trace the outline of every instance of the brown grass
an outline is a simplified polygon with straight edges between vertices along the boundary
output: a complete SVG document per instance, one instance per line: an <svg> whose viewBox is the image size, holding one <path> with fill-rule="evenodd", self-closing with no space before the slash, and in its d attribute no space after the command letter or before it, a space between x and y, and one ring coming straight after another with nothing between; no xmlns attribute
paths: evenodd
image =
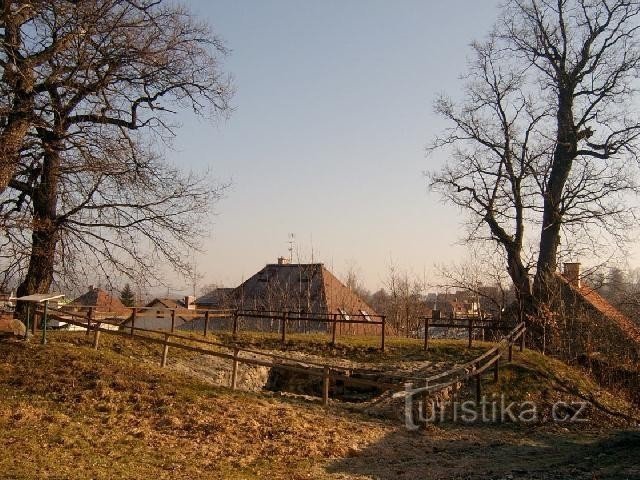
<svg viewBox="0 0 640 480"><path fill-rule="evenodd" d="M264 468L273 473L273 478L294 478L306 469L304 465L323 459L345 456L359 444L374 441L388 431L388 426L374 420L323 409L318 406L219 389L153 366L133 361L105 349L98 352L61 341L58 334L45 346L0 343L0 442L4 447L0 460L0 471L4 476L22 478L204 478L260 478Z"/></svg>
<svg viewBox="0 0 640 480"><path fill-rule="evenodd" d="M344 410L337 405L324 409L318 404L262 394L230 391L158 366L161 347L103 333L99 352L91 349L84 334L52 333L49 345L0 342L0 478L40 479L45 478L128 478L328 479L503 478L507 473L516 478L572 479L633 478L640 474L633 461L640 453L638 434L613 432L606 416L593 417L599 424L583 425L575 429L555 425L522 428L517 426L455 425L433 426L418 433L408 433L395 421L377 420ZM532 352L516 353L515 365L504 368L498 385L484 384L488 394L507 390L512 398L567 398L566 385L594 394L610 408L625 408L625 403L599 388L578 370ZM357 338L343 348L352 359L362 358L372 362L398 360L405 354L413 361L420 359L419 342L398 340L385 355L370 350ZM431 354L442 360L468 356L461 342L436 342ZM290 347L328 356L336 354L328 347L294 338ZM243 339L248 345L270 348L272 339ZM193 361L192 356L172 348L170 357Z"/></svg>

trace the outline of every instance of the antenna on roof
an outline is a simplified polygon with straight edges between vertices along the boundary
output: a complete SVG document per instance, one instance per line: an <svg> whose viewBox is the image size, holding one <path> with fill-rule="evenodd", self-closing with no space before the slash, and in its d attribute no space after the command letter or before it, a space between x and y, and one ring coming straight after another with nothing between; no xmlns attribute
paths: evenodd
<svg viewBox="0 0 640 480"><path fill-rule="evenodd" d="M292 264L293 262L293 253L295 241L295 234L293 233L289 233L288 238L289 236L288 244L289 242L289 248L288 248L290 255L289 259L289 263Z"/></svg>

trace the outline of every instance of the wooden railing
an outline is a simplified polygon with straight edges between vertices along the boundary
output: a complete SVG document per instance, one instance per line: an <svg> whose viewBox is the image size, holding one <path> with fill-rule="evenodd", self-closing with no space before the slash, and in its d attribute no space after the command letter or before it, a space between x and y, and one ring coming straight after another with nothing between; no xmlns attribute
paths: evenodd
<svg viewBox="0 0 640 480"><path fill-rule="evenodd" d="M284 310L214 309L196 309L192 310L180 308L136 307L129 307L131 313L125 318L120 319L120 323L128 328L135 328L144 313L145 318L153 318L148 314L156 311L156 318L169 318L168 329L174 331L178 326L175 321L180 318L183 323L178 327L183 330L187 329L189 324L193 325L197 320L203 319L202 331L203 336L207 336L213 319L230 319L232 335L237 336L241 329L242 319L260 319L278 322L277 330L280 334L281 342L285 343L292 324L296 322L311 322L328 324L331 329L331 344L336 346L338 331L338 327L346 326L348 327L361 325L379 327L380 347L384 352L386 337L386 317L382 315L371 315L364 313L321 313ZM100 317L107 319L117 317L109 312L99 312L96 306L73 307L85 312L86 316L92 319Z"/></svg>
<svg viewBox="0 0 640 480"><path fill-rule="evenodd" d="M429 333L429 328L436 327L458 329L466 330L468 333L468 347L472 347L474 330L483 330L481 331L492 330L507 331L514 326L503 321L490 319L484 319L480 317L454 318L442 318L438 317L419 317L419 321L423 324L424 331L423 334L424 344L423 348L426 352L429 347L430 334Z"/></svg>
<svg viewBox="0 0 640 480"><path fill-rule="evenodd" d="M231 389L236 389L238 364L243 364L278 368L292 372L318 377L322 379L322 403L327 406L329 399L329 386L332 381L340 380L347 384L375 387L382 390L394 390L407 395L407 385L421 384L420 391L431 393L452 387L456 390L460 383L472 378L476 378L476 395L479 401L481 390L481 376L493 366L494 380L498 378L499 361L506 352L511 362L515 342L520 338L520 350L524 350L524 334L526 330L524 323L518 325L496 345L473 360L448 370L425 378L408 375L401 375L368 369L347 368L335 365L310 361L302 361L283 355L274 354L209 340L175 332L175 327L168 331L139 328L132 324L123 328L120 323L115 323L102 319L94 319L90 309L88 314L49 312L49 318L86 328L87 334L93 332L93 347L98 350L101 333L129 337L145 342L163 346L160 363L162 367L166 366L170 347L232 361L230 385ZM118 325L121 329L112 329Z"/></svg>
<svg viewBox="0 0 640 480"><path fill-rule="evenodd" d="M421 380L422 385L417 390L423 393L433 393L449 388L454 388L453 397L457 395L458 384L474 378L476 387L476 401L479 402L481 398L481 379L483 374L493 368L493 380L498 381L499 369L499 362L506 352L508 363L513 360L513 347L519 339L520 352L524 351L526 327L524 322L519 324L505 336L501 339L499 343L481 355L466 363ZM409 388L405 385L405 394L413 394L416 390L412 390L413 385L410 381Z"/></svg>

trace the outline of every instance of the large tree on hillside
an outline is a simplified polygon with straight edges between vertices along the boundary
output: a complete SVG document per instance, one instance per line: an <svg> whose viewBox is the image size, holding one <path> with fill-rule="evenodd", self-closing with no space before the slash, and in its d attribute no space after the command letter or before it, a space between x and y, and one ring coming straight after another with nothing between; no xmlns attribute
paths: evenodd
<svg viewBox="0 0 640 480"><path fill-rule="evenodd" d="M442 190L446 197L471 214L471 218L480 228L472 233L472 238L481 238L485 231L504 248L509 271L519 293L530 292L530 313L547 300L549 280L556 271L561 234L569 241L571 236L607 232L615 237L629 225L633 212L624 202L626 194L637 191L634 175L640 126L634 103L637 99L636 77L640 61L640 50L637 43L640 2L629 0L509 0L486 46L475 49L479 59L470 69L470 89L460 105L440 100L436 108L454 128L436 142L436 147L452 147L452 159L442 172L434 174L433 184ZM526 237L532 244L537 236L538 247L531 262L537 267L534 285L528 285L529 264L519 265Z"/></svg>
<svg viewBox="0 0 640 480"><path fill-rule="evenodd" d="M474 56L467 78L465 101L459 105L447 97L441 95L436 102L436 111L449 122L450 128L431 145L430 150L447 149L453 156L441 171L431 173L431 186L451 202L470 214L469 240L488 239L497 243L503 252L507 270L514 284L520 304L525 308L532 303L532 287L529 276L531 263L524 250L527 219L538 202L536 179L544 175L544 158L548 155L549 145L542 132L549 117L549 112L545 105L538 106L527 91L527 81L525 73L509 64L508 54L499 48L497 37L493 36L484 43L473 43Z"/></svg>
<svg viewBox="0 0 640 480"><path fill-rule="evenodd" d="M143 0L108 0L72 2L56 0L45 3L27 26L31 43L52 46L45 62L32 69L34 81L34 105L30 115L31 126L24 138L17 167L2 198L1 211L4 219L6 251L20 252L20 244L29 248L11 267L15 272L26 266L26 274L17 292L21 294L48 291L56 269L82 263L132 276L132 272L153 273L153 262L161 259L185 268L183 250L196 248L212 202L221 192L206 175L186 173L166 162L153 144L173 136L175 129L170 117L180 109L188 109L199 115L214 117L226 114L231 90L227 76L220 72L219 58L227 52L207 26L194 20L187 10L170 2Z"/></svg>
<svg viewBox="0 0 640 480"><path fill-rule="evenodd" d="M595 221L606 225L609 218L619 219L626 208L613 194L636 186L630 181L619 181L632 173L625 162L637 160L640 131L640 122L635 103L638 99L637 77L640 66L640 2L632 0L510 0L498 28L505 45L521 63L534 69L541 94L548 92L547 101L553 109L555 119L554 128L548 133L554 144L543 186L543 208L535 284L539 294L544 295L549 278L557 270L557 254L563 225L578 225Z"/></svg>

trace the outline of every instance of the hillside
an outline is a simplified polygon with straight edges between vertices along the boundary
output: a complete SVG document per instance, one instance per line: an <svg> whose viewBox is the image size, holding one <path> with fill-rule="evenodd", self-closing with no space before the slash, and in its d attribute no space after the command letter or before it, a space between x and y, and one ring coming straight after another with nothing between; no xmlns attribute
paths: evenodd
<svg viewBox="0 0 640 480"><path fill-rule="evenodd" d="M316 403L263 393L234 392L198 377L189 376L174 368L160 369L157 364L137 355L140 344L131 340L105 336L101 350L92 350L83 334L55 333L47 346L8 342L0 343L0 467L3 478L238 478L333 478L337 479L488 478L599 478L640 478L636 460L640 454L640 435L614 416L597 411L590 424L517 426L457 425L432 425L416 433L407 432L397 420L372 418L344 408L338 402L326 410ZM569 387L594 396L608 409L622 412L629 407L610 393L599 391L588 378L569 368L528 351L501 377L511 386L513 396L550 399L559 396L575 398ZM532 374L541 367L548 371L546 377Z"/></svg>

